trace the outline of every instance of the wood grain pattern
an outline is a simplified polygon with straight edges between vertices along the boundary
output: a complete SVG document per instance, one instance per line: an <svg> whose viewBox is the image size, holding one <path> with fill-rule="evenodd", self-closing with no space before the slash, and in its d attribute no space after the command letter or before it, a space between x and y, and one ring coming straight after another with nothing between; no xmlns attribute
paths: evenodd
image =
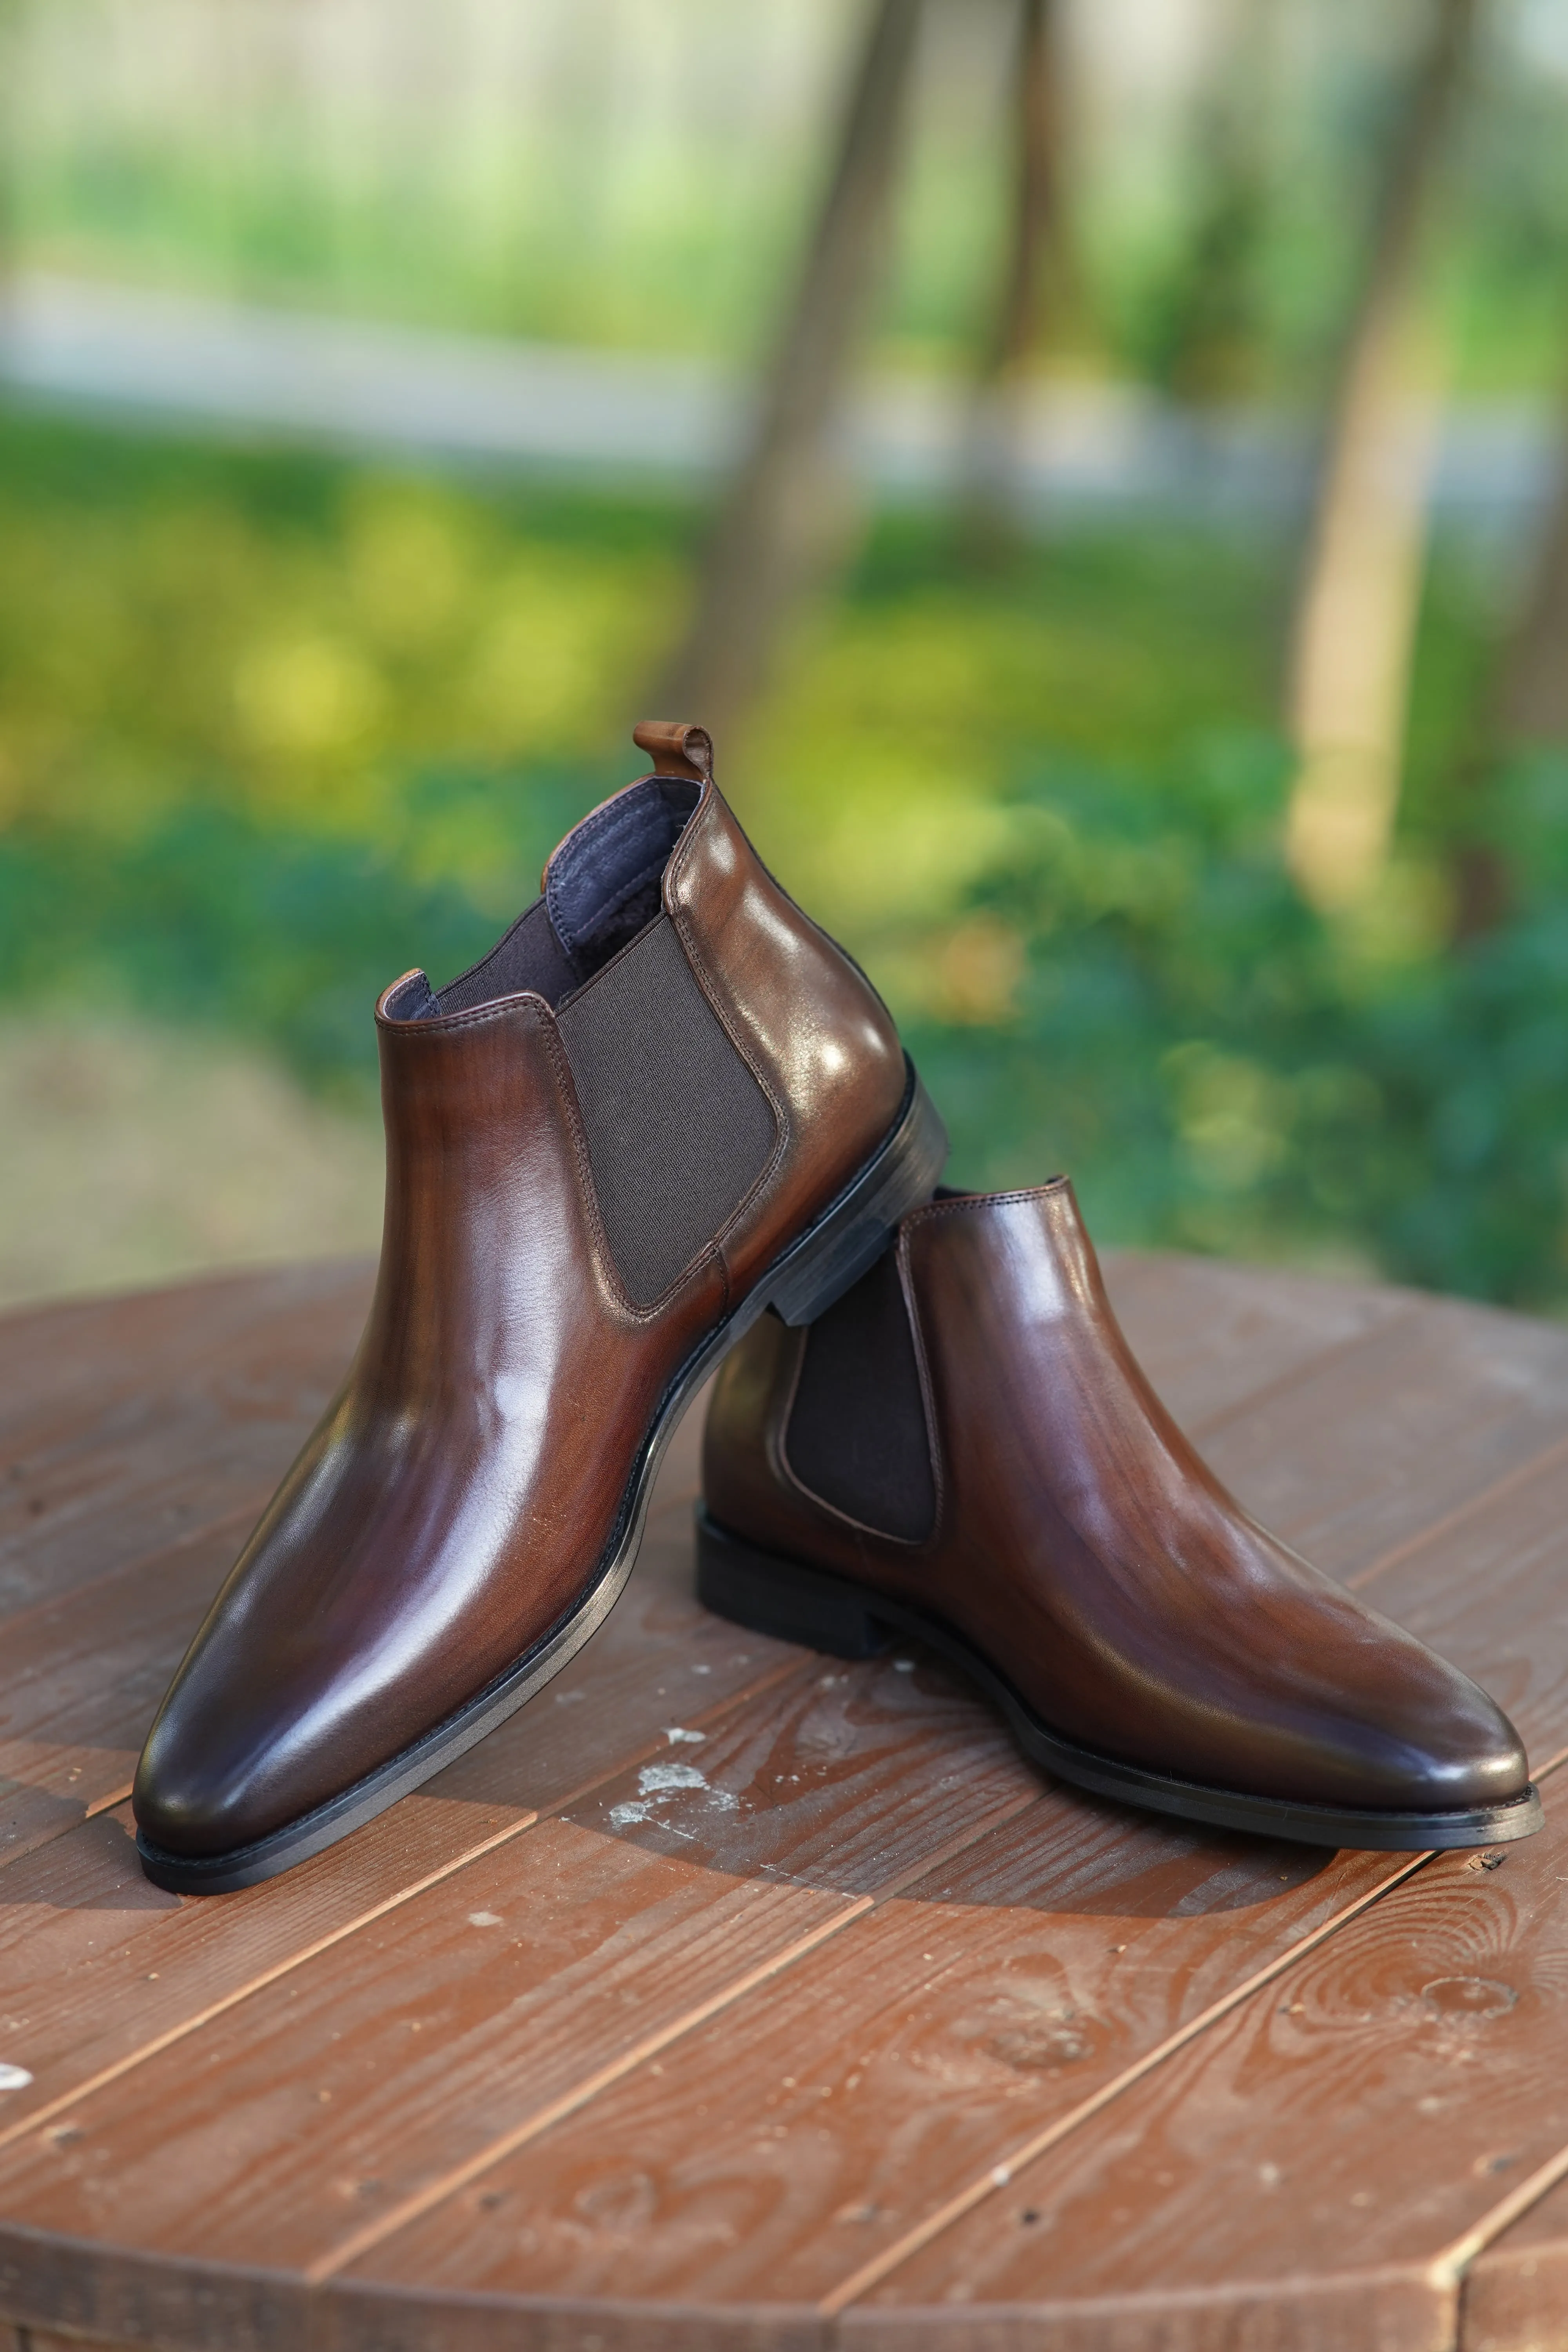
<svg viewBox="0 0 1568 2352"><path fill-rule="evenodd" d="M26 2065L33 2084L0 2097L0 2146L31 2116L175 2032L182 2019L202 2015L444 1869L636 1759L667 1755L670 1726L699 1727L746 1695L763 1691L799 1654L746 1636L700 1612L689 1596L683 1499L661 1514L610 1628L562 1675L544 1698L352 1840L271 1884L216 1903L181 1901L150 1886L134 1857L129 1807L103 1814L0 1874L0 2057Z"/></svg>
<svg viewBox="0 0 1568 2352"><path fill-rule="evenodd" d="M1442 1300L1430 1300L1279 1388L1205 1435L1205 1456L1252 1513L1329 1574L1355 1580L1384 1558L1557 1444L1568 1429L1568 1330Z"/></svg>
<svg viewBox="0 0 1568 2352"><path fill-rule="evenodd" d="M1237 2290L1288 2309L1296 2280L1358 2282L1354 2320L1339 2320L1342 2352L1384 2342L1385 2287L1407 2308L1413 2281L1426 2280L1434 2309L1453 2327L1458 2281L1444 2273L1444 2254L1500 2201L1510 2184L1568 2141L1568 2079L1557 2061L1568 2026L1568 1812L1548 1781L1549 1825L1537 1839L1493 1856L1439 1856L1235 2013L1005 2186L870 2293L873 2313L951 2301L1009 2305L1181 2294L1195 2310L1209 2297L1206 2341L1224 2342ZM868 2313L862 2335L869 2344L896 2341Z"/></svg>
<svg viewBox="0 0 1568 2352"><path fill-rule="evenodd" d="M798 1949L851 1905L823 1890L736 1879L552 1822L497 1848L226 2012L203 2034L69 2109L63 2119L0 2156L0 2204L11 2227L122 2242L205 2262L307 2272L366 2226L637 2050L652 2045L740 1979ZM105 2232L104 2179L115 2181L111 2229Z"/></svg>
<svg viewBox="0 0 1568 2352"><path fill-rule="evenodd" d="M196 2040L158 2054L0 2152L0 2259L14 2271L8 2304L27 2307L27 2246L39 2233L160 2250L182 2263L321 2272L358 2245L384 2203L390 2217L676 2033L700 2023L719 1998L744 1997L747 1977L784 1963L868 1901L1032 1795L1033 1779L984 1709L946 1684L926 1692L894 1663L849 1674L813 1663L715 1724L705 1742L675 1744L677 1786L638 1769L554 1822L499 1848L216 2018ZM104 2180L117 2184L104 2232Z"/></svg>
<svg viewBox="0 0 1568 2352"><path fill-rule="evenodd" d="M1552 2352L1568 2338L1568 2198L1559 2184L1472 2262L1463 2284L1458 2352Z"/></svg>
<svg viewBox="0 0 1568 2352"><path fill-rule="evenodd" d="M790 1972L474 2183L353 2266L355 2284L440 2284L513 2296L618 2296L731 2304L819 2302L964 2184L1043 2127L1066 2119L1174 2034L1397 1875L1405 1857L1340 1856L1181 1830L1055 1790L961 1856L845 1930Z"/></svg>
<svg viewBox="0 0 1568 2352"><path fill-rule="evenodd" d="M1184 1830L1041 1786L973 1697L914 1654L859 1669L820 1661L707 1618L691 1597L689 1518L700 1416L689 1413L662 1475L643 1558L608 1627L538 1702L380 1822L277 1883L218 1903L177 1902L141 1879L117 1794L158 1691L258 1505L337 1379L363 1315L367 1270L313 1268L31 1312L0 1330L0 2054L34 2078L0 2096L0 2320L59 2334L15 2352L62 2352L68 2341L330 2352L798 2352L925 2345L939 2352L1452 2352L1463 2299L1463 2352L1540 2352L1568 2300L1568 2184L1518 2217L1518 2184L1568 2156L1568 2117L1553 2067L1568 1981L1564 1822L1490 1869L1324 1855ZM1118 1311L1157 1386L1250 1508L1498 1690L1541 1759L1568 1748L1568 1614L1561 1607L1568 1481L1568 1333L1444 1301L1172 1258L1110 1263ZM1016 2180L991 2174L1039 2141Z"/></svg>
<svg viewBox="0 0 1568 2352"><path fill-rule="evenodd" d="M659 2076L619 2090L601 2113L555 2133L513 2167L515 2193L501 2209L485 2209L469 2197L464 2219L525 2209L539 2249L511 2271L512 2280L539 2264L538 2291L588 2291L574 2265L593 2266L593 2233L583 2254L573 2158L602 2131L622 2173L637 2173L658 2186L658 2227L643 2233L647 2255L616 2243L616 2273L622 2283L675 2293L692 2284L682 2270L682 2238L674 2218L689 2200L700 2210L704 2186L719 2178L733 2202L746 2166L763 2166L769 2193L758 2187L752 2201L769 2213L769 2226L738 2231L738 2247L721 2263L711 2249L702 2249L711 2290L746 2298L763 2281L780 2294L826 2295L882 2245L987 2169L987 2156L1014 2147L1028 2134L1013 2121L1021 2113L1018 2082L992 2083L979 2095L969 2084L968 2010L926 2022L927 2064L917 2105L921 2126L912 2180L886 2186L889 2165L879 2137L885 2100L876 2100L879 2126L870 2140L840 2124L847 2074L865 2075L858 2049L820 2057L813 2083L827 2086L832 2124L814 2123L814 2162L803 2172L807 2194L794 2186L799 2168L785 2143L754 2149L763 2108L756 2093L786 2111L791 2100L778 2102L777 2072L799 2072L786 2057L770 2074L765 2051L773 2017L781 2021L781 2048L788 2052L814 2010L817 1988L844 2020L844 2038L878 2039L843 1988L856 1971L856 1951L879 1952L889 1929L883 1916L876 1916L802 1967L797 1983L725 2019L723 2034L746 2053L735 2083L716 2115L710 2085L720 2060L717 2029ZM1568 1499L1568 1465L1555 1465L1509 1496L1515 1527L1499 1529L1475 1581L1456 1570L1452 1553L1475 1541L1469 1528L1451 1529L1435 1543L1432 1570L1419 1551L1388 1572L1376 1595L1407 1617L1423 1594L1430 1597L1424 1633L1491 1685L1528 1654L1532 1678L1531 1728L1542 1753L1568 1743L1568 1618L1555 1607L1561 1586L1561 1544L1546 1540L1556 1504ZM1062 1997L1083 2018L1117 2015L1117 2033L1059 2074L1058 2091L1070 2108L1178 2028L1181 2013L1118 2013L1122 1997L1083 1997L1076 1990ZM1216 1987L1198 1970L1190 1988L1184 1982L1208 1938L1237 1984L1261 1964L1223 1924L1176 1923L1159 1981L1167 2002L1183 1993L1199 2010L1218 1999ZM1072 1885L1072 1854L1097 1815L1113 1822L1120 1837L1128 1838L1131 1817L1061 1792L1053 1801L1063 1817L1065 1889ZM495 2250L509 2241L506 2221L495 2221L476 2240L470 2226L460 2231L461 2265L492 2284L508 2268L508 2254L491 2278ZM863 1979L871 2008L900 2021L903 2008L892 1989L909 1979L906 1967L881 1967L868 1956ZM432 2262L435 2239L457 2227L444 2215L430 2224L409 2256L388 2250L377 2260L391 2277L409 2277ZM1197 1855L1226 1855L1225 1841L1142 1824L1124 1850L1129 1858L1153 1838ZM973 2144L951 2126L938 2084L956 2076L983 2122ZM847 2261L831 2222L839 2209L868 2215L859 2261ZM1026 1822L995 1835L1004 1851L1030 1851L1042 1824L1037 1808ZM774 2172L795 2189L798 2230L781 2252L781 2220L794 2203ZM1072 1979L1072 1922L1050 1922L1065 1937L1060 1970ZM1283 1937L1294 1930L1286 1906L1275 1902L1267 1909ZM1278 1849L1289 1871L1300 1868L1300 1850ZM705 2107L704 2133L693 2133L692 2104ZM915 2032L897 2024L889 2046L901 2046ZM1051 1841L1041 1851L1046 1885L1051 1883ZM762 2047L744 2039L756 2010ZM1524 1528L1534 1528L1542 1539L1531 1546L1518 1539ZM1338 1864L1371 1865L1371 1858L1358 1854ZM1075 2047L1084 2037L1075 2024L1067 2033ZM959 1944L957 1986L966 1985ZM1047 1894L1040 1894L1041 1907L1057 1910ZM651 2279L642 2279L642 2257L651 2265ZM1239 1852L1264 1851L1241 1839ZM1142 1969L1142 1939L1132 1947ZM941 2145L941 2162L930 2158L932 2145ZM700 2155L688 2155L700 2137Z"/></svg>

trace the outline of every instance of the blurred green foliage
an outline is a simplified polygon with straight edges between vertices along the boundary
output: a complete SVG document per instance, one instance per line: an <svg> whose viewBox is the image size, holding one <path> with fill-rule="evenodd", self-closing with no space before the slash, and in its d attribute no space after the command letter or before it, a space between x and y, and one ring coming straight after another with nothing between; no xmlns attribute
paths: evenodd
<svg viewBox="0 0 1568 2352"><path fill-rule="evenodd" d="M565 342L752 359L765 347L823 174L856 16L822 0L741 12L700 1L617 16L575 0L518 14L491 0L465 0L436 19L405 0L379 9L226 10L154 0L133 11L105 0L10 0L0 10L9 234L27 266ZM1310 398L1335 346L1419 20L1415 9L1312 0L1230 12L1229 47L1205 58L1197 19L1150 9L1145 59L1124 16L1089 37L1089 11L1065 51L1072 119L1067 188L1079 299L1050 325L1055 360L1216 397ZM1458 389L1514 393L1556 378L1563 320L1568 169L1560 77L1516 7L1493 11L1446 185L1444 234L1431 269L1432 314L1455 348ZM994 280L1006 187L998 168L1002 15L961 7L931 12L879 335L879 356L903 366L966 367Z"/></svg>
<svg viewBox="0 0 1568 2352"><path fill-rule="evenodd" d="M1398 855L1375 901L1333 925L1301 906L1279 858L1286 762L1268 727L1279 567L1267 547L1125 526L1065 530L1002 574L963 578L938 518L883 523L841 601L805 625L741 769L725 778L771 862L885 986L951 1120L957 1180L1007 1184L1070 1170L1099 1235L1361 1268L1500 1299L1551 1305L1566 1292L1564 1105L1568 1092L1568 760L1523 761L1489 784L1479 805L1517 891L1508 924L1462 955L1447 950L1450 846L1466 812L1453 780L1489 647L1489 575L1456 553L1436 565L1418 660L1411 770ZM624 730L680 618L695 518L683 509L405 477L342 462L138 440L8 416L0 425L0 987L13 1003L127 1006L264 1040L317 1086L366 1099L374 1078L370 1005L377 988L417 961L441 981L479 953L534 889L541 859L573 818L636 769Z"/></svg>
<svg viewBox="0 0 1568 2352"><path fill-rule="evenodd" d="M979 1179L993 1185L1038 1178L1042 1148L1077 1177L1102 1230L1224 1253L1365 1265L1415 1283L1539 1306L1564 1293L1568 1075L1568 760L1528 761L1497 781L1490 824L1517 877L1521 898L1504 929L1458 954L1440 949L1440 870L1408 854L1356 923L1330 929L1302 906L1283 873L1277 845L1285 763L1266 740L1200 744L1156 772L1128 775L1067 761L1044 761L1011 799L1005 851L974 888L973 952L983 959L1015 940L1014 1014L973 1052L950 1026L910 1036Z"/></svg>

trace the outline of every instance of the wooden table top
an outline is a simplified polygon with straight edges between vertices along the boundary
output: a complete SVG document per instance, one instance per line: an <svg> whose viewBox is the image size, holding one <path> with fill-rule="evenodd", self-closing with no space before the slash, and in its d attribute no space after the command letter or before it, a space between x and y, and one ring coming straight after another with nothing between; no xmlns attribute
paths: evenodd
<svg viewBox="0 0 1568 2352"><path fill-rule="evenodd" d="M689 1538L698 1415L668 1461L640 1564L607 1628L547 1691L478 1748L353 1839L268 1885L222 1899L178 1900L141 1877L125 1797L142 1730L205 1604L347 1359L368 1293L363 1267L293 1270L20 1314L0 1323L0 2315L37 2352L54 2334L226 2352L668 2352L856 2346L867 2352L1510 2352L1568 2339L1568 1812L1552 1802L1568 1739L1568 1330L1454 1303L1194 1261L1117 1262L1112 1291L1150 1374L1220 1472L1270 1526L1489 1685L1524 1730L1548 1803L1544 1833L1491 1854L1337 1854L1175 1826L1042 1782L978 1700L918 1654L851 1667L736 1631L693 1602Z"/></svg>

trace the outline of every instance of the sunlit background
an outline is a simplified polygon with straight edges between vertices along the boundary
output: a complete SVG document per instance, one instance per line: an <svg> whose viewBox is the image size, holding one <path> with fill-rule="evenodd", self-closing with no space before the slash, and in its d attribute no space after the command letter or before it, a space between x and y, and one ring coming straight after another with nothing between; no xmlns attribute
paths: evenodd
<svg viewBox="0 0 1568 2352"><path fill-rule="evenodd" d="M374 1247L381 1191L371 1003L409 965L447 979L527 900L557 834L638 767L626 730L640 714L710 720L723 782L770 864L879 982L951 1124L956 1181L1005 1185L1071 1171L1097 1236L1376 1275L1552 1309L1568 1284L1568 6L1532 0L0 0L0 1298L154 1280L208 1265Z"/></svg>

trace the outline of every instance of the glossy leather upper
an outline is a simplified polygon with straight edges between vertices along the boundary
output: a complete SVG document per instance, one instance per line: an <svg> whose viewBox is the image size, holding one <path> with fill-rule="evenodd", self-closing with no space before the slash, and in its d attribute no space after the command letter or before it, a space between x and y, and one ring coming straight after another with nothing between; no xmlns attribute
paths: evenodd
<svg viewBox="0 0 1568 2352"><path fill-rule="evenodd" d="M1527 1759L1512 1726L1479 1687L1268 1535L1227 1494L1161 1406L1117 1326L1068 1183L1060 1180L1036 1192L938 1201L905 1218L896 1248L921 1370L937 1496L930 1538L910 1544L862 1526L806 1491L787 1461L787 1420L805 1338L766 1317L728 1360L716 1383L703 1448L706 1506L720 1525L762 1548L842 1573L948 1621L992 1662L1052 1730L1098 1752L1180 1779L1301 1803L1446 1811L1504 1802L1528 1787Z"/></svg>
<svg viewBox="0 0 1568 2352"><path fill-rule="evenodd" d="M572 1611L611 1546L631 1475L668 1384L693 1350L875 1150L898 1116L906 1070L892 1024L857 971L771 883L710 780L664 874L663 895L703 990L774 1106L779 1140L767 1168L723 1231L651 1308L637 1310L624 1296L600 1222L567 1060L551 1006L530 992L439 1018L396 1019L401 982L377 1005L388 1169L382 1260L368 1325L342 1391L294 1465L205 1620L152 1728L136 1780L135 1815L153 1843L182 1855L225 1853L267 1834L351 1786L479 1692Z"/></svg>

